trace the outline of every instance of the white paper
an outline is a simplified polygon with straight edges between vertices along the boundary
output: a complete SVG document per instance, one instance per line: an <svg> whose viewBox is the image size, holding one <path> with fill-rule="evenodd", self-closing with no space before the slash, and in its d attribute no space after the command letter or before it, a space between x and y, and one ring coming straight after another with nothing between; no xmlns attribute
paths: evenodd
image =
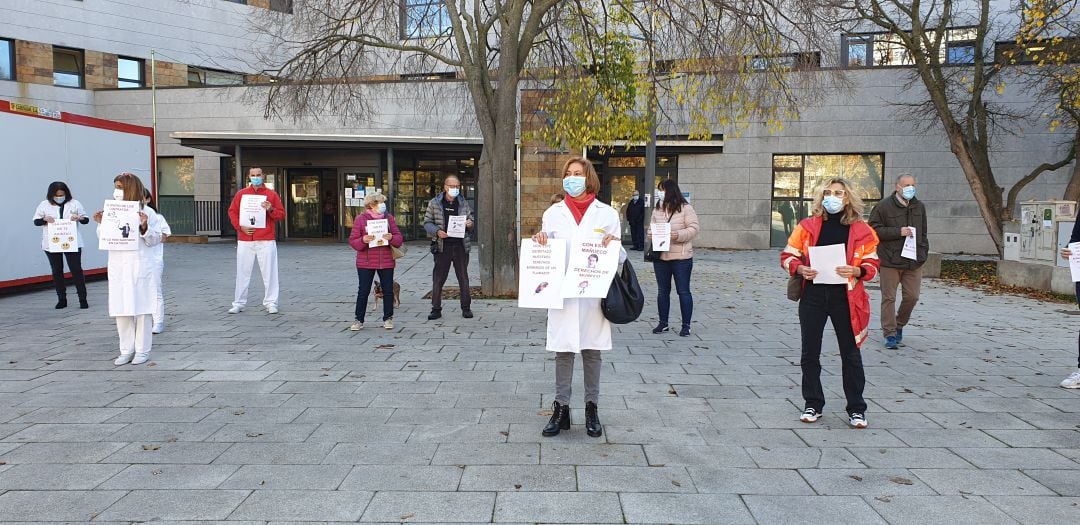
<svg viewBox="0 0 1080 525"><path fill-rule="evenodd" d="M344 188L344 198L350 201L353 197L353 188Z"/></svg>
<svg viewBox="0 0 1080 525"><path fill-rule="evenodd" d="M810 246L809 253L810 267L818 272L812 281L817 284L847 284L848 280L838 275L836 271L836 267L847 265L845 249L845 244L835 244L824 246Z"/></svg>
<svg viewBox="0 0 1080 525"><path fill-rule="evenodd" d="M572 240L569 246L569 260L561 294L565 298L606 298L612 280L616 275L621 247L619 242L611 242L609 247L604 247L599 238L591 239L579 239Z"/></svg>
<svg viewBox="0 0 1080 525"><path fill-rule="evenodd" d="M902 249L901 256L912 260L917 260L917 244L916 237L917 233L915 227L908 227L911 231L911 235L905 238L904 244Z"/></svg>
<svg viewBox="0 0 1080 525"><path fill-rule="evenodd" d="M241 227L261 229L266 227L266 210L262 207L262 203L266 202L267 197L263 195L253 195L247 194L241 196L239 215L239 220Z"/></svg>
<svg viewBox="0 0 1080 525"><path fill-rule="evenodd" d="M369 242L369 247L375 248L373 247L388 246L390 242L382 237L384 234L389 233L387 219L374 219L366 221L366 235L372 235L376 238Z"/></svg>
<svg viewBox="0 0 1080 525"><path fill-rule="evenodd" d="M53 253L78 252L78 234L75 222L67 219L59 219L47 224L49 245L47 251Z"/></svg>
<svg viewBox="0 0 1080 525"><path fill-rule="evenodd" d="M563 299L561 295L565 273L567 242L562 239L549 239L546 246L541 246L530 239L522 240L519 274L518 307L526 308L563 309Z"/></svg>
<svg viewBox="0 0 1080 525"><path fill-rule="evenodd" d="M106 200L104 204L102 218L99 228L99 250L131 251L137 250L140 237L139 229L140 225L139 209L140 203L136 201L128 201Z"/></svg>
<svg viewBox="0 0 1080 525"><path fill-rule="evenodd" d="M466 231L466 216L449 216L448 218L447 231L446 232L449 237L460 238L464 238Z"/></svg>
<svg viewBox="0 0 1080 525"><path fill-rule="evenodd" d="M1071 255L1069 258L1069 265L1071 273L1072 282L1080 282L1080 242L1069 243L1068 247L1071 251Z"/></svg>
<svg viewBox="0 0 1080 525"><path fill-rule="evenodd" d="M652 236L652 250L656 252L666 252L670 250L671 238L671 232L670 223L665 222L661 223L650 223L650 232Z"/></svg>

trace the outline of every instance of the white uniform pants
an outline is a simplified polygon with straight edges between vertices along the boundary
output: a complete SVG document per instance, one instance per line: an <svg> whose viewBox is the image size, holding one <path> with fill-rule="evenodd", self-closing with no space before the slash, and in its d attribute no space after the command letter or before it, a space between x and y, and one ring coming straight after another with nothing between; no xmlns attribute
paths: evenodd
<svg viewBox="0 0 1080 525"><path fill-rule="evenodd" d="M164 319L163 275L164 263L163 259L156 262L155 274L156 296L156 306L153 315L153 323L156 325L163 323Z"/></svg>
<svg viewBox="0 0 1080 525"><path fill-rule="evenodd" d="M237 241L237 266L235 292L233 307L244 307L247 302L248 290L254 264L257 260L264 285L265 292L262 304L266 307L278 307L278 278L276 241Z"/></svg>
<svg viewBox="0 0 1080 525"><path fill-rule="evenodd" d="M121 355L142 354L147 354L151 351L152 341L152 314L147 314L133 316L119 316L115 318L119 337L119 348Z"/></svg>

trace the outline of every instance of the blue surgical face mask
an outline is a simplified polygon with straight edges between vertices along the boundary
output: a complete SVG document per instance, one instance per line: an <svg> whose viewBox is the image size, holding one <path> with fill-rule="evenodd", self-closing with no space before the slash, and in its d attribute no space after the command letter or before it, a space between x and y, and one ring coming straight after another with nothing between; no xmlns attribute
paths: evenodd
<svg viewBox="0 0 1080 525"><path fill-rule="evenodd" d="M66 196L57 196L59 197L54 197L53 200L56 204L63 204L66 200Z"/></svg>
<svg viewBox="0 0 1080 525"><path fill-rule="evenodd" d="M452 188L448 189L447 194L452 198L456 198L459 196L460 192L460 188Z"/></svg>
<svg viewBox="0 0 1080 525"><path fill-rule="evenodd" d="M261 186L263 183L263 178L261 177L252 177L251 176L250 181L253 186Z"/></svg>
<svg viewBox="0 0 1080 525"><path fill-rule="evenodd" d="M377 206L377 212L380 214L385 214L386 212L387 207L385 202L379 202Z"/></svg>
<svg viewBox="0 0 1080 525"><path fill-rule="evenodd" d="M916 195L916 188L913 184L902 188L901 193L902 197L906 200L912 200Z"/></svg>
<svg viewBox="0 0 1080 525"><path fill-rule="evenodd" d="M586 179L582 176L570 176L563 179L563 190L572 197L578 197L585 191L586 185Z"/></svg>
<svg viewBox="0 0 1080 525"><path fill-rule="evenodd" d="M830 195L825 197L822 202L823 207L828 213L833 214L839 213L843 208L844 204L842 198Z"/></svg>
<svg viewBox="0 0 1080 525"><path fill-rule="evenodd" d="M663 190L657 190L656 195L657 203L662 203L665 197L665 191Z"/></svg>

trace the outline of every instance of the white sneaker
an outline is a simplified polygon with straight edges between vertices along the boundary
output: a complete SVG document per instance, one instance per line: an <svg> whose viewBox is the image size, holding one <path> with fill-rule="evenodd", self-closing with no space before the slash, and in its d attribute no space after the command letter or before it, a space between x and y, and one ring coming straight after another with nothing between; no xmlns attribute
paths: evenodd
<svg viewBox="0 0 1080 525"><path fill-rule="evenodd" d="M807 423L811 423L816 422L822 414L813 408L807 407L804 411L800 417L800 421Z"/></svg>
<svg viewBox="0 0 1080 525"><path fill-rule="evenodd" d="M1079 368L1070 375L1060 383L1061 388L1074 389L1080 389L1080 368Z"/></svg>
<svg viewBox="0 0 1080 525"><path fill-rule="evenodd" d="M854 428L859 429L863 429L868 427L868 423L863 413L850 413L849 416L849 425Z"/></svg>
<svg viewBox="0 0 1080 525"><path fill-rule="evenodd" d="M383 324L383 327L388 330L395 328L393 322L392 318L390 319L386 319Z"/></svg>
<svg viewBox="0 0 1080 525"><path fill-rule="evenodd" d="M132 362L133 365L137 365L145 363L149 360L149 353L136 353Z"/></svg>
<svg viewBox="0 0 1080 525"><path fill-rule="evenodd" d="M278 308L277 307L272 305L267 307L267 313L270 314L278 314L279 312Z"/></svg>
<svg viewBox="0 0 1080 525"><path fill-rule="evenodd" d="M114 361L114 365L119 366L126 364L131 361L134 356L134 352L130 354L120 354Z"/></svg>
<svg viewBox="0 0 1080 525"><path fill-rule="evenodd" d="M363 324L360 320L355 320L351 325L349 329L351 330L349 331L358 331L362 329L363 328Z"/></svg>
<svg viewBox="0 0 1080 525"><path fill-rule="evenodd" d="M154 325L152 331L153 334L159 334L163 332L164 330L164 323L162 322Z"/></svg>
<svg viewBox="0 0 1080 525"><path fill-rule="evenodd" d="M228 311L229 314L237 314L243 311L244 308L240 306L232 306Z"/></svg>

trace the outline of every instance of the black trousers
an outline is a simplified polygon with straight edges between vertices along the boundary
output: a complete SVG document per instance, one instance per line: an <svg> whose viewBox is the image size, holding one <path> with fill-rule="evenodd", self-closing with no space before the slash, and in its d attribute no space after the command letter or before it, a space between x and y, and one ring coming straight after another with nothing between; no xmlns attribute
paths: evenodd
<svg viewBox="0 0 1080 525"><path fill-rule="evenodd" d="M51 268L53 280L53 284L58 297L66 297L66 290L64 274L64 257L66 256L68 266L72 274L73 281L80 299L86 299L87 296L85 278L81 264L81 249L77 252L59 253L45 252Z"/></svg>
<svg viewBox="0 0 1080 525"><path fill-rule="evenodd" d="M432 311L441 311L442 305L442 291L448 276L452 264L461 290L460 299L462 311L471 309L471 299L467 269L469 259L469 255L462 243L448 243L444 240L442 252L434 254L432 301Z"/></svg>
<svg viewBox="0 0 1080 525"><path fill-rule="evenodd" d="M632 249L637 250L643 250L645 237L644 227L644 223L635 223L631 222L629 226L632 242Z"/></svg>
<svg viewBox="0 0 1080 525"><path fill-rule="evenodd" d="M842 364L843 386L847 402L846 409L848 413L864 413L867 407L863 396L865 377L859 349L856 345L850 321L850 313L845 285L818 285L808 282L798 308L801 329L802 349L801 361L802 379L802 391L806 408L813 408L819 412L823 410L825 400L820 378L821 372L820 356L824 329L827 320L831 320L838 342Z"/></svg>

